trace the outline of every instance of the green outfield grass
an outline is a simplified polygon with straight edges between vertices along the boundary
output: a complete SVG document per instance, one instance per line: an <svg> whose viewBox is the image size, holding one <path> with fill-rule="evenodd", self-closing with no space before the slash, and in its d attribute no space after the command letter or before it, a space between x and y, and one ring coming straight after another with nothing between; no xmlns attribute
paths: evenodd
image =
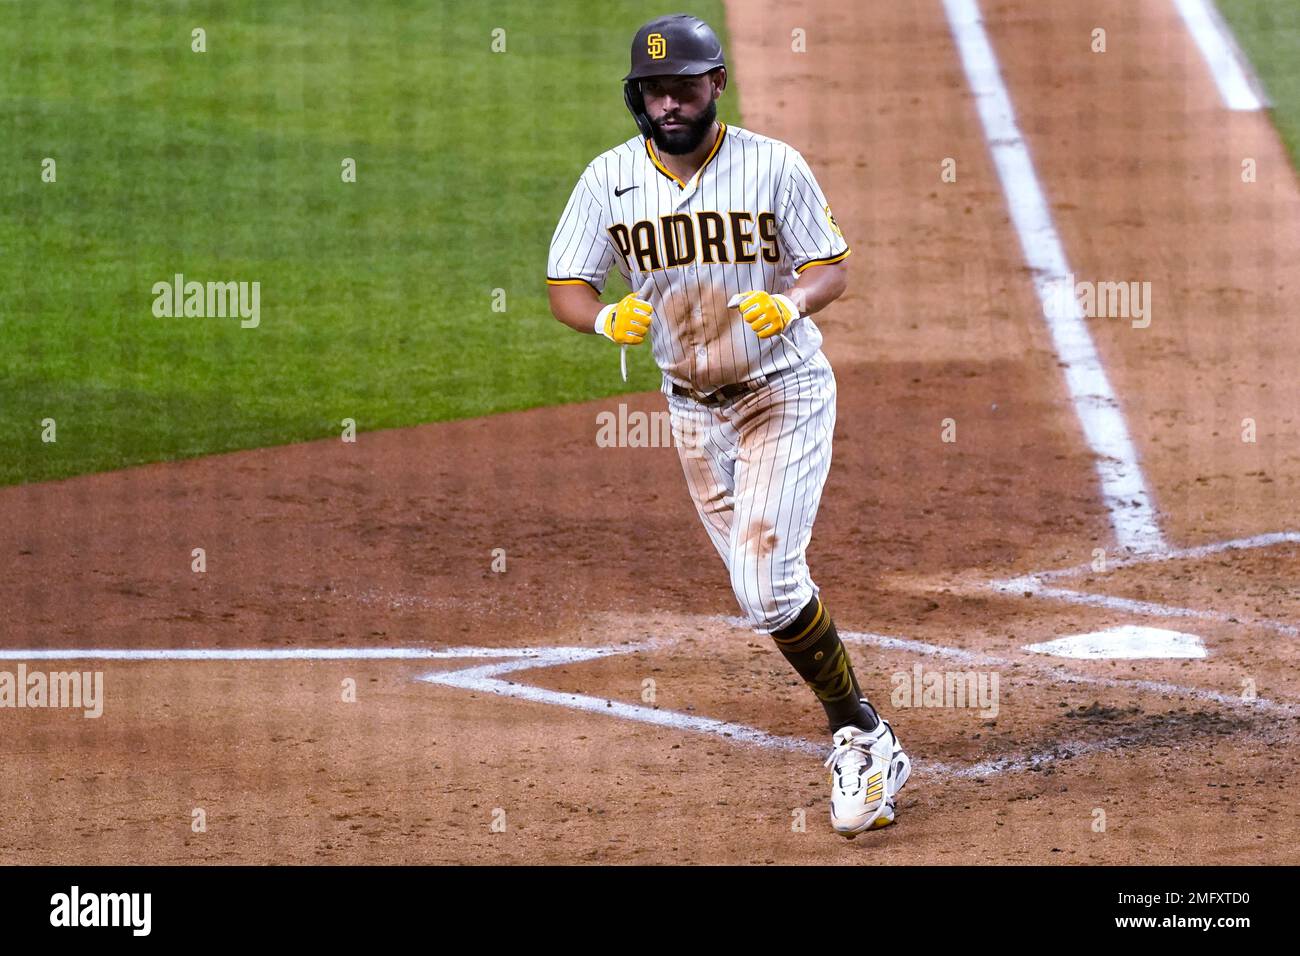
<svg viewBox="0 0 1300 956"><path fill-rule="evenodd" d="M0 11L0 335L0 484L42 480L145 462L338 435L345 416L370 430L585 399L658 385L648 349L632 350L631 382L621 383L615 347L561 327L547 310L544 276L549 237L576 178L591 157L636 132L620 98L630 36L649 9L640 2L323 2L283 4L239 0L192 6L87 2L77 4L9 3ZM152 285L179 272L194 280L261 282L260 327L246 330L230 318L155 318ZM706 0L692 9L722 29L720 0ZM339 178L345 156L358 162L355 185ZM194 27L206 29L207 53L190 51ZM57 443L41 442L41 421L57 422ZM57 162L57 183L40 181L45 157ZM491 52L492 30L505 28L506 53ZM493 289L505 289L507 312L493 312ZM733 122L738 113L733 89L721 113Z"/></svg>
<svg viewBox="0 0 1300 956"><path fill-rule="evenodd" d="M1252 62L1272 101L1274 120L1296 166L1300 169L1300 4L1293 0L1216 0L1221 11L1233 30L1239 45Z"/></svg>

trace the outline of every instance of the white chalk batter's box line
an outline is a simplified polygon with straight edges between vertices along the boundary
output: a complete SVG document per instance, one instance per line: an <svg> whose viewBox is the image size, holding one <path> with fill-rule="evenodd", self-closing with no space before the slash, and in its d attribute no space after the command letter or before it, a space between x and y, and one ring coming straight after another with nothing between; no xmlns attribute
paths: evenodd
<svg viewBox="0 0 1300 956"><path fill-rule="evenodd" d="M777 750L825 758L830 745L801 738L779 736L746 725L664 709L502 680L501 675L526 669L586 661L644 650L660 650L673 646L674 641L656 641L633 645L591 648L553 648L543 661L515 661L423 675L421 681L555 706L678 730L709 734L769 750ZM926 778L970 779L1034 769L1062 758L1081 756L1113 747L1114 741L1064 742L1048 752L983 761L965 766L914 758L914 774Z"/></svg>
<svg viewBox="0 0 1300 956"><path fill-rule="evenodd" d="M825 757L830 745L801 738L782 737L743 724L595 696L556 690L502 679L502 675L530 669L582 662L640 651L670 649L677 641L664 640L617 646L547 649L541 657L426 674L419 679L430 683L550 705L678 730L704 733L763 748ZM1062 667L1031 660L1016 660L898 637L868 633L842 632L841 637L847 642L948 658L964 664L1004 667L1014 665L1058 681L1189 697L1234 709L1288 715L1300 714L1300 705L1259 698L1250 699L1203 689L1146 680L1128 680L1074 673ZM1063 742L1046 751L981 761L971 765L956 765L914 757L915 774L924 779L970 779L1033 770L1059 760L1112 750L1122 737L1094 741Z"/></svg>
<svg viewBox="0 0 1300 956"><path fill-rule="evenodd" d="M802 738L784 737L738 723L583 694L564 692L504 679L504 675L646 651L670 649L678 642L671 639L603 646L556 646L513 648L466 646L447 648L77 649L0 650L0 660L201 661L323 661L360 660L395 661L477 659L493 662L421 675L418 679L428 683L566 708L681 731L705 734L761 748L824 757L830 745ZM1211 690L1140 679L1131 680L1078 673L1031 658L1020 660L875 633L841 632L844 641L952 660L961 664L1001 668L1016 665L1024 672L1056 681L1187 697L1238 710L1280 714L1300 714L1300 705L1261 698L1248 699ZM1111 750L1120 738L1064 742L1047 751L1002 757L964 766L916 758L916 772L921 779L970 779L1033 770L1062 759ZM715 623L735 624L732 619L712 618Z"/></svg>
<svg viewBox="0 0 1300 956"><path fill-rule="evenodd" d="M1105 594L1049 586L1050 582L1066 577L1086 573L1098 574L1089 563L1066 568L1043 571L991 582L986 586L1001 593L1020 595L1159 617L1182 617L1271 630L1291 637L1300 636L1300 627L1266 618L1243 619L1236 615L1214 610L1181 607L1155 602L1135 600ZM1300 532L1277 532L1180 549L1165 549L1156 553L1146 553L1108 561L1107 570L1178 560L1194 560L1227 552L1272 547L1283 544L1300 543Z"/></svg>
<svg viewBox="0 0 1300 956"><path fill-rule="evenodd" d="M692 715L501 680L499 675L535 667L553 666L548 662L514 662L426 675L426 681L678 729L718 735L766 748L823 755L827 746L803 739L778 737L752 727ZM875 633L841 632L844 641L948 659L969 666L1022 669L1065 684L1080 684L1189 698L1232 709L1286 715L1300 713L1296 704L1144 679L1125 679L1080 673L1035 659L1016 659ZM990 586L1000 590L1027 590L1038 596L1164 616L1185 616L1229 622L1230 615L1045 587L1046 582L1092 569L1088 565L1052 570L1009 581L993 582ZM1064 743L1050 751L961 766L917 759L917 772L920 777L967 779L1033 770L1067 756L1074 757L1112 749L1119 738L1098 741ZM1110 565L1116 568L1181 559L1195 559L1229 551L1300 542L1300 532L1282 532L1182 549L1168 549L1115 560ZM560 656L554 663L567 663L665 646L658 644L584 650L579 657ZM1276 621L1257 622L1284 633L1295 633L1295 629ZM743 626L745 622L726 618L728 624Z"/></svg>

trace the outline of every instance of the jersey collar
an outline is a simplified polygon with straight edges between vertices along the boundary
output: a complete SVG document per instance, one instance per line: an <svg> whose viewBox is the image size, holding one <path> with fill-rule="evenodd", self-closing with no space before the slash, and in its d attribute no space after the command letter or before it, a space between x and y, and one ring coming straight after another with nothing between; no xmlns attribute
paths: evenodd
<svg viewBox="0 0 1300 956"><path fill-rule="evenodd" d="M653 164L660 173L673 181L683 190L687 188L687 183L682 180L668 169L660 160L655 152L650 138L646 138L645 142L647 152ZM700 168L693 177L697 180L719 152L727 131L726 123L719 122L720 128L714 144Z"/></svg>

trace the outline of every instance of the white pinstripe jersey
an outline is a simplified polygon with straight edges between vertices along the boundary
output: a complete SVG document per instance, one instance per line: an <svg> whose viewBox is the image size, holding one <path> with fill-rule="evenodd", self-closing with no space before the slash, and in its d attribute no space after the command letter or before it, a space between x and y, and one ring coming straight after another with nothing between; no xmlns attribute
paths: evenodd
<svg viewBox="0 0 1300 956"><path fill-rule="evenodd" d="M633 291L651 278L649 300L655 309L650 335L655 360L665 376L664 392L675 382L702 391L796 367L804 360L777 335L761 341L728 302L735 293L758 289L774 293L788 291L804 268L843 260L850 250L804 157L786 143L737 127L722 125L706 161L690 181L683 183L661 163L650 140L637 136L595 158L580 176L552 238L547 275L549 284L587 283L601 294L611 268L617 268ZM823 338L811 318L802 318L786 331L807 360L817 352Z"/></svg>

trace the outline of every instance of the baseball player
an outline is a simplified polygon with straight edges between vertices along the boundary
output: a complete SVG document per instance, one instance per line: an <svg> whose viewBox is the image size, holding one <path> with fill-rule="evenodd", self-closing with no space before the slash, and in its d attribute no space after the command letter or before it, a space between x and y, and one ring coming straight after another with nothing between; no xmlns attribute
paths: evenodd
<svg viewBox="0 0 1300 956"><path fill-rule="evenodd" d="M727 86L722 45L709 25L692 16L674 15L655 19L636 31L623 92L640 134L596 157L581 175L556 228L550 247L547 281L551 311L562 323L626 347L651 342L688 487L702 522L728 570L735 597L753 627L771 638L823 705L831 733L831 826L846 837L894 822L896 794L908 778L911 764L892 729L860 692L848 654L810 576L805 557L831 457L837 385L812 316L843 294L850 250L808 165L796 150L782 142L716 120L716 102ZM611 268L617 269L634 292L609 305L599 299Z"/></svg>

